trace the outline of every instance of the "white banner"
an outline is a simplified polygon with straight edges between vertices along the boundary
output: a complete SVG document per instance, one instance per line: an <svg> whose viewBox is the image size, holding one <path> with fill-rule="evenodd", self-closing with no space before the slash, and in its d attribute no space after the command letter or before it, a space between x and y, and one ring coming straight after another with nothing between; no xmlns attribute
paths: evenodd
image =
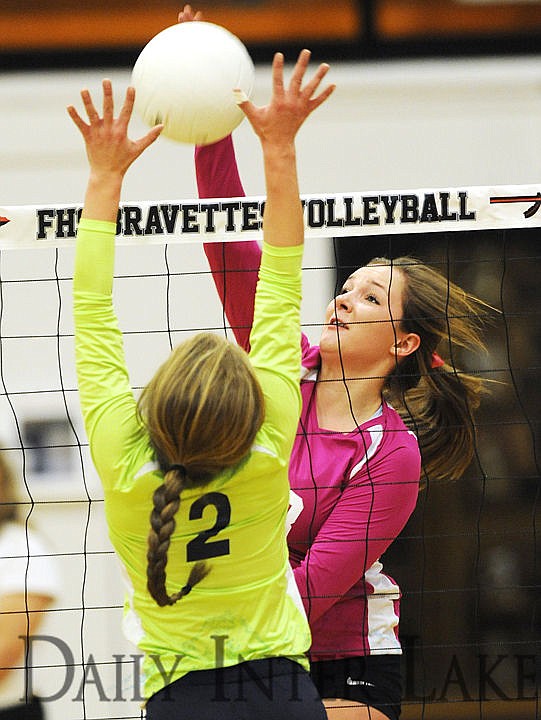
<svg viewBox="0 0 541 720"><path fill-rule="evenodd" d="M541 226L541 192L538 186L493 186L402 191L349 193L329 195L302 195L306 237L368 236L386 234L534 227ZM231 198L125 202L120 205L117 226L118 241L122 244L227 241L261 239L264 197ZM57 247L73 244L82 206L57 204L45 206L0 206L0 249L52 246Z"/></svg>

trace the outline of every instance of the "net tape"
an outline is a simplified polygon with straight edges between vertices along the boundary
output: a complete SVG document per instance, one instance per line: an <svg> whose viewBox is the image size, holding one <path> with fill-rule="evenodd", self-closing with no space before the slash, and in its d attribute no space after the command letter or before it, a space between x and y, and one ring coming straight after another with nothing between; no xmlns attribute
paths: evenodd
<svg viewBox="0 0 541 720"><path fill-rule="evenodd" d="M306 237L331 236L335 237L389 234L532 227L541 226L541 192L538 186L514 185L344 193L334 194L302 195ZM119 208L117 227L118 242L125 245L137 242L161 244L206 241L229 241L261 239L265 197L253 197L122 202ZM82 207L76 204L52 204L50 205L0 206L0 249L72 245Z"/></svg>

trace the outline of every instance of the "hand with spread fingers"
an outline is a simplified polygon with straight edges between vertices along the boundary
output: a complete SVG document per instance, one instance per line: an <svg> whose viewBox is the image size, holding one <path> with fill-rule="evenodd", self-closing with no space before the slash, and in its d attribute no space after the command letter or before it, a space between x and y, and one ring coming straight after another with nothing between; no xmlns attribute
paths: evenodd
<svg viewBox="0 0 541 720"><path fill-rule="evenodd" d="M311 52L305 49L299 55L288 86L284 85L284 57L282 53L275 53L272 68L273 90L272 97L268 105L259 108L247 99L238 103L263 144L287 144L293 142L298 131L308 116L330 96L336 87L331 84L317 94L319 86L329 70L329 65L321 63L311 79L302 86L310 60Z"/></svg>
<svg viewBox="0 0 541 720"><path fill-rule="evenodd" d="M163 125L157 125L149 130L144 136L135 141L128 139L128 126L132 113L135 96L134 88L128 87L124 101L118 117L114 117L114 106L112 85L110 80L105 79L102 84L103 88L103 111L100 117L88 89L81 90L81 96L88 119L88 123L83 120L74 106L68 106L67 111L80 132L84 140L91 172L105 176L115 174L122 178L129 167L142 153L148 146L154 142L161 132Z"/></svg>
<svg viewBox="0 0 541 720"><path fill-rule="evenodd" d="M91 217L96 220L114 221L117 213L123 178L130 165L158 138L164 125L156 125L135 142L128 137L128 125L132 114L135 97L134 87L128 87L119 115L115 119L112 84L110 80L104 79L102 83L103 91L103 109L100 117L88 89L81 90L81 96L88 119L88 123L83 120L73 105L68 106L67 112L80 132L85 143L90 172L83 213L83 217Z"/></svg>

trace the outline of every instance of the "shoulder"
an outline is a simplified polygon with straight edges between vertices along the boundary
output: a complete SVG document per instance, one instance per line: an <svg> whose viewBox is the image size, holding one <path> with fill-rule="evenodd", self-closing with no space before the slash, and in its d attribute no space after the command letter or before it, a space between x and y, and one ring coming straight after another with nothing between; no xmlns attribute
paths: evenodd
<svg viewBox="0 0 541 720"><path fill-rule="evenodd" d="M350 479L362 471L372 480L378 477L384 478L388 477L407 478L417 484L420 475L421 459L417 436L409 430L395 410L384 402L380 414L362 425L360 432L355 435L357 450L355 463L350 473Z"/></svg>
<svg viewBox="0 0 541 720"><path fill-rule="evenodd" d="M406 474L420 474L421 462L420 450L418 440L416 435L411 429L407 427L397 411L391 406L384 402L383 407L383 418L385 454L398 468L402 477Z"/></svg>
<svg viewBox="0 0 541 720"><path fill-rule="evenodd" d="M402 484L411 484L416 493L421 472L421 455L417 435L409 429L395 409L384 403L383 412L384 423L383 421L384 431L383 436L384 450L382 454L387 464L386 472L396 476Z"/></svg>
<svg viewBox="0 0 541 720"><path fill-rule="evenodd" d="M405 444L413 446L418 446L418 442L416 434L407 426L402 418L395 408L385 401L384 400L382 407L382 415L384 419L385 427L389 429L389 434L394 433L396 439L401 441Z"/></svg>

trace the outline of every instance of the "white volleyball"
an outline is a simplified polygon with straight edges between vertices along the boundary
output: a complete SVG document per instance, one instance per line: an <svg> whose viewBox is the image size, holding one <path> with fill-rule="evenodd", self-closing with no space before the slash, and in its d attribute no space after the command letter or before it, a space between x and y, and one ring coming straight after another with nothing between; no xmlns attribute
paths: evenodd
<svg viewBox="0 0 541 720"><path fill-rule="evenodd" d="M164 122L163 135L178 142L204 145L218 141L232 132L245 117L235 101L233 90L239 88L250 98L254 82L254 65L243 43L229 31L213 23L194 21L176 24L158 33L141 51L132 71L132 84L136 89L135 110L149 126Z"/></svg>

